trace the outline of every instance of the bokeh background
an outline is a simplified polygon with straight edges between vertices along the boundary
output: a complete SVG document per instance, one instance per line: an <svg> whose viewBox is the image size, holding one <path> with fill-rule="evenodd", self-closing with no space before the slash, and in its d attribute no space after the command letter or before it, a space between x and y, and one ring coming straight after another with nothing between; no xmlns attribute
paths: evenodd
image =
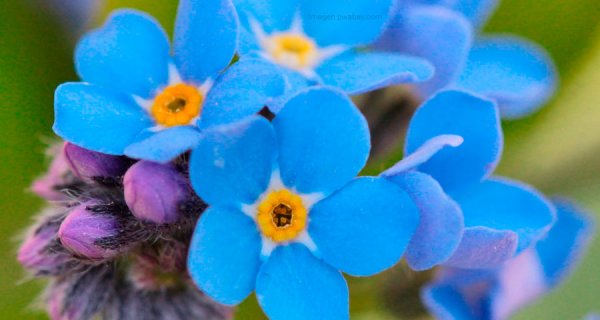
<svg viewBox="0 0 600 320"><path fill-rule="evenodd" d="M82 27L98 25L111 10L118 7L132 7L145 10L158 18L167 31L171 32L177 4L177 0L106 0L90 15L76 16L74 12L86 5L87 0L1 0L0 8L0 319L45 319L44 315L33 310L32 305L43 284L26 280L24 273L15 260L18 234L31 222L31 216L42 207L43 203L27 191L30 182L48 166L43 152L54 137L51 131L53 116L53 90L61 82L76 80L72 60L73 47ZM506 146L499 173L531 183L547 194L568 196L577 200L600 218L600 0L503 0L484 32L510 32L530 38L545 47L555 59L561 74L561 87L554 100L536 115L519 121L505 122ZM591 249L579 269L558 289L517 315L516 319L580 319L590 311L600 311L600 237L596 237ZM353 311L364 319L387 318L372 297L358 295L353 302ZM244 305L238 319L256 319L260 314L251 300ZM354 286L369 285L359 280Z"/></svg>

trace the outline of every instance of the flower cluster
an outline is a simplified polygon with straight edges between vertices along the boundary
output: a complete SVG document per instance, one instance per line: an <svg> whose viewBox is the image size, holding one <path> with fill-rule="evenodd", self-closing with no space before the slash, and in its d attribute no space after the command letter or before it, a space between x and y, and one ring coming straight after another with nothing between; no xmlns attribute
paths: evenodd
<svg viewBox="0 0 600 320"><path fill-rule="evenodd" d="M67 142L56 151L49 173L34 183L32 190L52 203L27 235L18 254L19 261L35 275L51 278L45 298L52 319L230 319L232 308L254 292L263 311L271 319L349 319L349 291L344 275L373 276L397 265L403 256L412 270L423 271L439 266L439 275L423 289L423 303L439 318L504 318L517 307L554 285L584 243L591 223L562 201L556 205L529 185L492 175L501 157L503 142L500 117L522 117L544 104L556 85L554 68L541 49L516 39L485 36L473 43L473 34L489 12L491 1L433 1L353 0L341 4L323 0L180 0L172 46L158 23L146 14L132 10L115 11L103 26L83 37L76 48L75 63L81 82L63 84L56 90L54 132ZM405 158L376 176L358 176L370 159L372 136L367 119L349 96L380 90L396 90L403 84L420 103L406 130ZM520 297L512 296L523 270L538 280Z"/></svg>

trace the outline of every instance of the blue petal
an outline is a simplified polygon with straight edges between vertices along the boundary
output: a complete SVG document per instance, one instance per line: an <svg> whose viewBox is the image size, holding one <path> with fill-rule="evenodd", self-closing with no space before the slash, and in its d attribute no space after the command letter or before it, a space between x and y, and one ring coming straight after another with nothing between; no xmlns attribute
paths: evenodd
<svg viewBox="0 0 600 320"><path fill-rule="evenodd" d="M106 24L99 29L90 33L81 40L76 48L75 59L77 72L84 81L115 90L122 93L133 94L146 98L151 98L157 89L166 84L168 79L169 45L167 37L165 33L153 18L143 13L132 10L120 10L110 16Z"/></svg>
<svg viewBox="0 0 600 320"><path fill-rule="evenodd" d="M282 95L285 90L285 81L278 67L264 60L256 59L242 59L231 67L221 76L210 90L203 106L202 114L199 123L200 129L218 125L228 124L242 119L258 112L272 101Z"/></svg>
<svg viewBox="0 0 600 320"><path fill-rule="evenodd" d="M519 309L539 298L559 283L572 268L574 263L581 257L582 250L589 242L592 229L590 219L578 208L565 200L555 200L558 211L558 220L544 239L515 257L491 270L467 270L447 268L442 269L434 283L423 291L424 302L433 314L439 317L443 315L460 319L507 319Z"/></svg>
<svg viewBox="0 0 600 320"><path fill-rule="evenodd" d="M390 13L393 5L394 0L356 0L344 1L343 5L336 1L308 0L304 0L300 8L304 30L307 34L315 39L320 46L339 45L353 46L366 45L376 40L381 34L390 17Z"/></svg>
<svg viewBox="0 0 600 320"><path fill-rule="evenodd" d="M442 150L447 147L458 147L465 141L461 136L453 135L441 135L432 138L424 143L424 144L413 153L408 155L403 159L387 170L381 175L386 176L391 176L403 173L412 170L428 161L429 159Z"/></svg>
<svg viewBox="0 0 600 320"><path fill-rule="evenodd" d="M494 103L460 91L446 91L437 94L421 106L414 115L409 126L406 142L406 155L414 152L430 139L439 135L448 134L463 136L464 142L461 146L454 148L446 148L433 156L429 161L419 166L418 170L431 175L442 185L443 189L448 192L477 183L487 177L495 168L500 158L503 143L503 139L498 112Z"/></svg>
<svg viewBox="0 0 600 320"><path fill-rule="evenodd" d="M346 282L340 273L323 262L315 258L307 248L299 244L290 244L292 245L278 247L260 269L256 285L256 292L259 303L268 317L274 320L286 320L323 319L340 320L349 318L349 311L348 290Z"/></svg>
<svg viewBox="0 0 600 320"><path fill-rule="evenodd" d="M472 22L475 26L479 28L485 24L499 3L499 0L427 0L409 0L411 1L435 5L440 5L459 12Z"/></svg>
<svg viewBox="0 0 600 320"><path fill-rule="evenodd" d="M471 313L471 308L467 303L461 293L453 286L446 284L433 284L422 289L421 296L421 300L431 314L437 319L473 320L479 319L478 317Z"/></svg>
<svg viewBox="0 0 600 320"><path fill-rule="evenodd" d="M326 262L338 269L355 276L366 276L375 274L393 266L400 260L417 226L419 219L418 211L408 194L392 183L380 178L364 177L355 180L329 197L315 204L310 213L309 234L318 248L318 252Z"/></svg>
<svg viewBox="0 0 600 320"><path fill-rule="evenodd" d="M392 53L374 52L363 53L353 52L349 52L324 61L316 71L321 78L324 84L338 87L352 95L363 93L385 87L398 84L419 82L427 80L433 75L433 67L426 61L419 58L411 57Z"/></svg>
<svg viewBox="0 0 600 320"><path fill-rule="evenodd" d="M447 2L452 4L452 9L457 10L471 20L474 25L479 28L485 24L496 8L500 0L462 0L458 1L452 0L444 0Z"/></svg>
<svg viewBox="0 0 600 320"><path fill-rule="evenodd" d="M311 86L312 84L308 79L301 74L294 70L287 68L283 67L279 67L285 79L286 86L285 93L281 96L269 104L269 108L272 112L277 114L283 107L288 100L295 95Z"/></svg>
<svg viewBox="0 0 600 320"><path fill-rule="evenodd" d="M147 130L138 135L133 143L125 149L125 155L132 158L164 163L168 162L187 151L195 147L200 140L201 134L196 128L188 126L179 126L156 132Z"/></svg>
<svg viewBox="0 0 600 320"><path fill-rule="evenodd" d="M448 9L437 6L408 6L407 8L403 8L388 27L384 35L377 43L377 48L383 49L423 58L432 63L435 70L435 77L424 83L415 84L422 97L427 97L456 80L465 63L472 44L473 32L471 25L463 16Z"/></svg>
<svg viewBox="0 0 600 320"><path fill-rule="evenodd" d="M261 264L260 258L261 240L253 220L240 211L218 207L209 207L202 215L195 229L190 246L188 257L188 270L192 279L203 292L218 302L223 304L232 305L240 303L254 290L256 278Z"/></svg>
<svg viewBox="0 0 600 320"><path fill-rule="evenodd" d="M503 118L518 118L526 116L536 111L550 99L556 90L558 80L556 69L551 59L544 49L526 40L512 36L490 36L479 39L472 48L466 65L456 85L496 100Z"/></svg>
<svg viewBox="0 0 600 320"><path fill-rule="evenodd" d="M79 83L67 83L58 87L55 93L55 120L53 128L54 132L65 140L87 149L107 154L122 155L126 147L133 142L136 136L143 130L154 125L146 112L131 99L116 94L111 90L95 86Z"/></svg>
<svg viewBox="0 0 600 320"><path fill-rule="evenodd" d="M192 151L190 162L190 178L194 189L203 200L211 205L230 205L238 207L242 204L251 204L266 190L272 173L275 155L276 138L270 123L263 118L256 116L239 124L203 132L204 137L197 147Z"/></svg>
<svg viewBox="0 0 600 320"><path fill-rule="evenodd" d="M251 57L258 53L262 50L259 44L255 34L249 29L245 27L240 27L239 36L238 50L237 54L243 57Z"/></svg>
<svg viewBox="0 0 600 320"><path fill-rule="evenodd" d="M547 199L535 189L522 183L502 178L494 178L486 181L466 192L454 196L455 200L461 205L465 219L465 226L470 227L483 226L498 230L509 230L515 232L519 238L519 242L517 252L521 252L545 235L555 221L555 213L554 209Z"/></svg>
<svg viewBox="0 0 600 320"><path fill-rule="evenodd" d="M411 172L387 177L405 190L417 206L420 213L419 225L407 248L406 258L409 265L412 269L420 271L429 269L448 260L457 248L463 236L464 221L461 209L442 189L438 182L429 176L419 172Z"/></svg>
<svg viewBox="0 0 600 320"><path fill-rule="evenodd" d="M294 17L297 13L300 0L287 0L283 1L279 0L233 0L240 17L240 20L244 27L251 31L251 25L250 20L257 21L266 33L271 33L277 31L287 31L292 25Z"/></svg>
<svg viewBox="0 0 600 320"><path fill-rule="evenodd" d="M448 268L441 269L437 275L437 279L422 292L426 306L434 315L451 319L508 319L518 309L536 299L547 290L547 288L541 275L541 266L537 260L535 253L530 249L520 255L501 265L497 265L495 269L485 270L471 270Z"/></svg>
<svg viewBox="0 0 600 320"><path fill-rule="evenodd" d="M515 232L508 230L499 231L494 229L483 226L466 227L464 231L463 237L458 247L452 256L445 264L449 266L466 269L483 269L496 268L503 263L510 259L515 255L519 238ZM467 222L465 217L465 223Z"/></svg>
<svg viewBox="0 0 600 320"><path fill-rule="evenodd" d="M174 53L179 72L185 80L194 81L199 84L212 77L229 65L235 53L238 39L238 17L231 0L213 0L209 1L187 0L180 0L175 28L174 45Z"/></svg>
<svg viewBox="0 0 600 320"><path fill-rule="evenodd" d="M487 305L490 291L493 290L493 286L497 274L496 270L470 270L445 267L438 269L436 279L421 290L421 294L422 300L429 312L439 319L463 319L467 320L486 319L498 319L490 317Z"/></svg>
<svg viewBox="0 0 600 320"><path fill-rule="evenodd" d="M273 121L279 140L279 160L281 177L286 186L295 187L297 191L307 194L318 192L328 194L338 189L355 177L365 164L369 154L370 146L370 138L367 123L363 116L344 93L324 87L313 87L302 92L289 100Z"/></svg>
<svg viewBox="0 0 600 320"><path fill-rule="evenodd" d="M536 250L545 274L546 280L549 286L555 286L572 270L574 265L580 260L583 253L589 244L594 228L594 223L589 215L582 209L567 200L557 199L553 201L557 209L557 221L544 239L537 243Z"/></svg>
<svg viewBox="0 0 600 320"><path fill-rule="evenodd" d="M459 194L454 195L454 199L461 205L465 219L465 225L467 229L461 245L449 263L456 267L456 262L460 263L462 268L464 264L472 264L480 267L491 265L486 260L492 261L493 256L498 256L499 261L508 256L508 251L498 249L495 238L499 238L497 232L510 232L515 234L517 243L516 254L529 247L546 234L554 222L555 214L551 205L539 192L524 184L504 179L495 178L484 182L479 185ZM487 256L482 256L481 263L476 259L470 262L463 258L463 255L472 256L482 251L487 252ZM476 234L470 229L482 227ZM509 243L502 239L502 243ZM503 246L508 250L510 246ZM492 241L484 240L492 238ZM486 231L491 232L488 236Z"/></svg>
<svg viewBox="0 0 600 320"><path fill-rule="evenodd" d="M503 319L507 318L518 309L533 301L557 285L572 271L575 264L580 261L583 252L589 243L593 227L590 218L579 208L569 201L560 199L553 201L557 209L557 221L544 239L539 241L534 248L527 250L503 266L498 275L497 285L490 292L490 313L498 319Z"/></svg>

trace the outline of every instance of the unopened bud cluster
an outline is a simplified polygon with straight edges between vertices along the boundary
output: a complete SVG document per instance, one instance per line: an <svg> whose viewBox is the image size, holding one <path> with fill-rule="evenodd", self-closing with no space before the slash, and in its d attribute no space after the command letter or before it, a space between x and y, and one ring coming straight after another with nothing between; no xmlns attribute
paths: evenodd
<svg viewBox="0 0 600 320"><path fill-rule="evenodd" d="M191 283L185 269L188 246L195 223L206 206L192 191L185 170L186 155L169 164L160 164L97 153L68 143L56 148L50 171L34 183L32 191L50 202L50 206L40 214L36 223L26 235L18 253L18 261L36 277L46 277L50 280L45 295L47 310L52 319L91 319L98 317L109 319L226 319L231 317L231 310L210 300Z"/></svg>

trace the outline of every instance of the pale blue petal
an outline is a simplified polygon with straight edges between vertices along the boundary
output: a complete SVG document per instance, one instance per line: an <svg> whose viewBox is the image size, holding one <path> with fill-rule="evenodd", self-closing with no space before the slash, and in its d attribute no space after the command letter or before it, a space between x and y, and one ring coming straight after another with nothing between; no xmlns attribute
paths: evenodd
<svg viewBox="0 0 600 320"><path fill-rule="evenodd" d="M460 205L463 211L466 227L485 226L499 231L508 230L515 232L518 236L518 247L517 252L523 251L545 235L555 221L555 211L553 207L545 197L532 187L516 181L494 177L469 190L453 196Z"/></svg>
<svg viewBox="0 0 600 320"><path fill-rule="evenodd" d="M198 145L192 152L190 163L190 178L194 189L199 196L210 205L230 205L238 208L242 204L252 204L266 189L269 183L275 159L277 141L270 123L264 118L257 116L238 124L213 130L208 130L203 133L203 138Z"/></svg>
<svg viewBox="0 0 600 320"><path fill-rule="evenodd" d="M303 0L300 11L304 30L307 34L315 39L320 46L339 45L345 45L350 47L369 44L374 41L380 36L389 20L394 1L392 0L348 0L343 2L343 5L336 1L310 0Z"/></svg>
<svg viewBox="0 0 600 320"><path fill-rule="evenodd" d="M273 320L292 320L319 319L338 320L349 319L349 302L347 285L343 277L339 272L315 257L303 244L292 244L285 246L280 246L275 250L261 268L256 283L256 292L258 301L267 316Z"/></svg>
<svg viewBox="0 0 600 320"><path fill-rule="evenodd" d="M405 190L417 206L420 213L419 225L407 248L406 257L409 266L413 269L419 271L429 269L448 260L457 248L463 236L464 221L461 209L442 189L440 185L431 176L418 172L408 172L386 177L391 181L395 183Z"/></svg>
<svg viewBox="0 0 600 320"><path fill-rule="evenodd" d="M203 212L194 232L189 249L187 265L190 276L200 290L211 298L222 304L232 305L240 303L254 290L257 276L261 263L260 257L261 241L254 221L240 211L218 207L211 207Z"/></svg>
<svg viewBox="0 0 600 320"><path fill-rule="evenodd" d="M116 94L112 90L82 83L67 83L57 87L54 104L55 112L54 132L63 139L84 148L98 152L116 155L122 155L126 147L135 140L136 136L142 131L153 126L153 122L145 111L130 98Z"/></svg>
<svg viewBox="0 0 600 320"><path fill-rule="evenodd" d="M86 35L78 44L75 54L75 63L78 74L84 81L108 88L122 93L133 94L146 98L151 98L159 88L167 83L168 79L169 47L167 36L156 20L144 13L132 10L119 10L112 14L104 26Z"/></svg>
<svg viewBox="0 0 600 320"><path fill-rule="evenodd" d="M466 227L464 231L463 237L458 247L452 256L445 264L453 267L467 269L485 269L496 268L503 263L510 259L515 255L519 239L518 234L510 230L505 230L499 231L495 229L483 226L477 226L475 227ZM465 223L467 222L465 217Z"/></svg>
<svg viewBox="0 0 600 320"><path fill-rule="evenodd" d="M426 61L422 59L393 53L375 52L359 53L361 52L349 52L327 60L318 67L316 71L324 84L340 88L349 94L353 95L367 92L393 85L420 82L429 79L433 74L433 67Z"/></svg>
<svg viewBox="0 0 600 320"><path fill-rule="evenodd" d="M370 138L367 124L365 119L349 98L342 92L324 87L312 87L302 92L290 99L276 117L273 122L279 141L279 161L281 176L284 183L302 193L308 194L317 192L328 194L338 189L355 177L365 164L369 154L370 146Z"/></svg>
<svg viewBox="0 0 600 320"><path fill-rule="evenodd" d="M432 138L426 142L414 152L408 155L403 159L382 173L383 176L391 176L403 173L414 169L420 165L426 162L437 153L447 147L459 147L464 141L461 136L453 135L441 135Z"/></svg>
<svg viewBox="0 0 600 320"><path fill-rule="evenodd" d="M486 36L478 40L473 47L469 55L466 66L457 82L457 86L483 95L497 101L502 117L511 119L524 117L536 111L549 101L554 93L558 83L557 71L551 59L543 48L527 40L513 36Z"/></svg>
<svg viewBox="0 0 600 320"><path fill-rule="evenodd" d="M156 132L153 130L147 130L138 135L135 140L125 150L125 155L132 158L164 163L171 161L178 156L195 147L200 140L201 136L200 132L195 127L187 126L178 126Z"/></svg>
<svg viewBox="0 0 600 320"><path fill-rule="evenodd" d="M427 97L455 81L463 68L472 44L473 32L471 24L460 14L440 6L409 6L400 11L390 24L382 38L378 40L376 48L392 51L423 58L433 64L435 71L434 77L426 82L415 85L422 97Z"/></svg>
<svg viewBox="0 0 600 320"><path fill-rule="evenodd" d="M237 48L238 36L238 17L231 0L180 0L175 28L174 45L175 60L181 75L186 80L201 84L210 77L216 77L217 73L226 68L233 58Z"/></svg>
<svg viewBox="0 0 600 320"><path fill-rule="evenodd" d="M366 276L373 275L393 266L400 260L417 226L419 219L419 212L407 193L394 184L381 178L364 177L356 179L346 186L329 197L317 203L310 212L309 234L315 243L319 253L325 261L338 269L355 276Z"/></svg>
<svg viewBox="0 0 600 320"><path fill-rule="evenodd" d="M247 117L260 111L263 107L268 105L282 95L285 90L285 80L278 67L262 59L242 59L231 67L221 76L210 90L204 103L199 125L201 129L217 125L229 124Z"/></svg>
<svg viewBox="0 0 600 320"><path fill-rule="evenodd" d="M532 188L521 183L504 179L495 178L486 181L475 187L455 195L454 198L462 208L466 227L464 236L459 247L447 264L451 266L462 268L494 268L531 246L547 233L554 222L555 213L553 208L543 195Z"/></svg>
<svg viewBox="0 0 600 320"><path fill-rule="evenodd" d="M445 91L437 94L425 103L417 110L410 123L406 140L406 154L412 154L427 141L436 136L451 134L461 136L465 141L457 148L444 148L425 163L419 166L417 170L431 175L440 183L446 192L449 192L475 184L481 181L493 172L500 158L503 142L503 138L497 108L493 102L461 91Z"/></svg>

